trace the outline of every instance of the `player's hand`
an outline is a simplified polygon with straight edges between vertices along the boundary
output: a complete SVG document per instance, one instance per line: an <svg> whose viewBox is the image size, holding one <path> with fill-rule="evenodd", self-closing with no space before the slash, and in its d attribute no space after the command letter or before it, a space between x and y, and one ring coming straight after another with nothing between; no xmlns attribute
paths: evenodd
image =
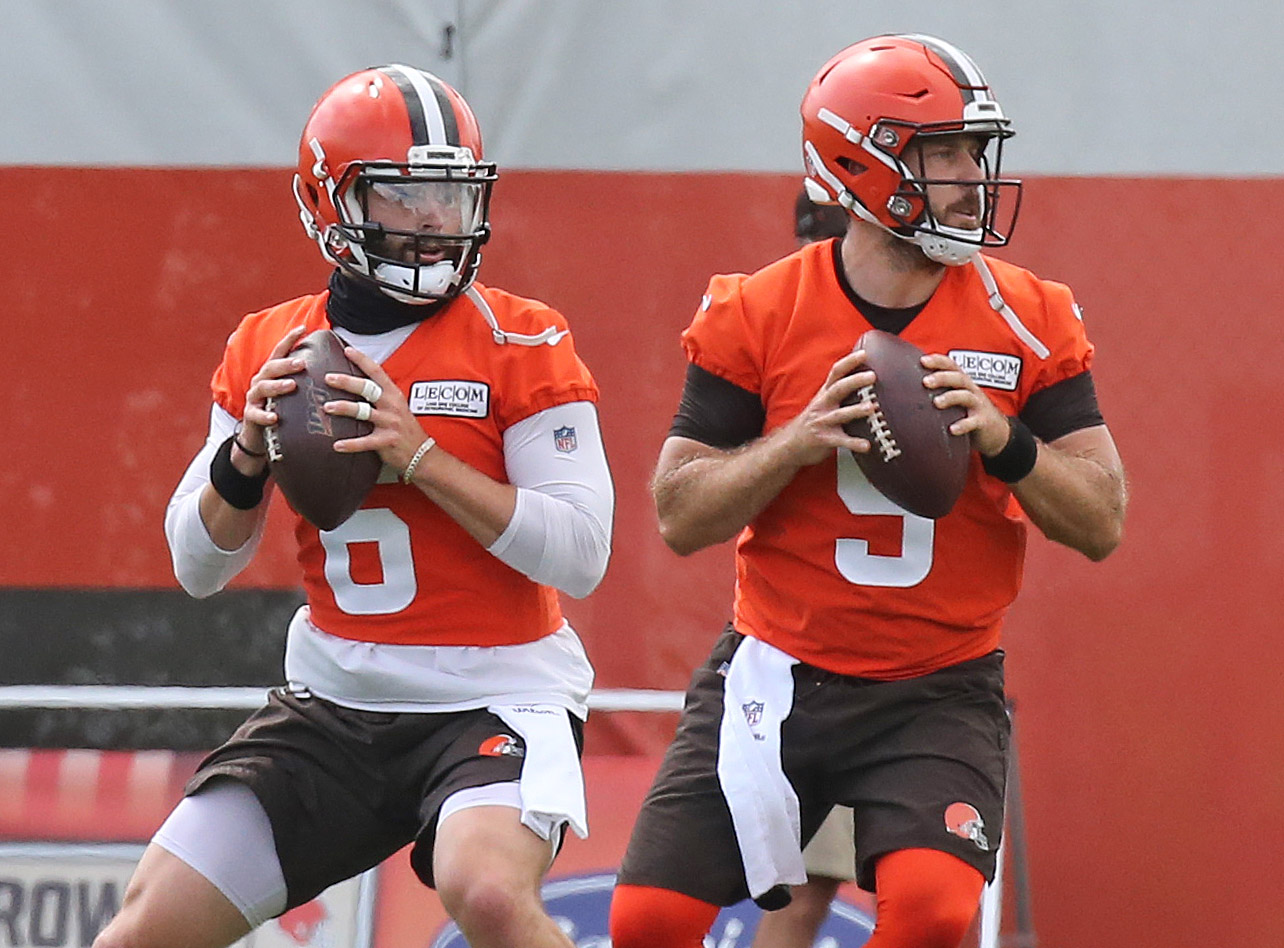
<svg viewBox="0 0 1284 948"><path fill-rule="evenodd" d="M932 372L924 377L924 386L939 393L933 398L938 407L961 406L967 411L966 417L951 425L950 431L957 435L968 434L972 447L985 456L992 456L1006 447L1010 434L1009 422L992 401L952 359L941 353L933 353L922 356L921 364Z"/></svg>
<svg viewBox="0 0 1284 948"><path fill-rule="evenodd" d="M303 359L287 356L308 329L304 325L290 330L274 347L268 358L253 377L246 393L246 405L243 417L242 429L238 437L241 444L250 451L262 454L266 453L264 428L277 423L277 415L265 407L269 398L278 397L294 390L297 385L295 379L287 377L304 369Z"/></svg>
<svg viewBox="0 0 1284 948"><path fill-rule="evenodd" d="M870 416L873 406L866 399L844 407L843 400L874 381L874 372L862 368L866 355L864 349L858 349L841 358L833 364L823 384L803 411L785 427L795 456L804 466L819 463L841 446L859 454L870 450L869 441L848 435L842 426L858 418Z"/></svg>
<svg viewBox="0 0 1284 948"><path fill-rule="evenodd" d="M385 464L397 471L403 470L426 437L425 433L418 420L410 411L406 397L379 364L359 350L349 346L344 351L353 364L367 375L368 379L342 374L326 374L327 384L352 394L371 406L369 420L374 427L371 433L363 437L336 441L334 446L335 451L353 453L368 450L376 451ZM363 413L361 401L344 400L325 402L324 409L328 414L358 417ZM368 387L372 381L377 390Z"/></svg>

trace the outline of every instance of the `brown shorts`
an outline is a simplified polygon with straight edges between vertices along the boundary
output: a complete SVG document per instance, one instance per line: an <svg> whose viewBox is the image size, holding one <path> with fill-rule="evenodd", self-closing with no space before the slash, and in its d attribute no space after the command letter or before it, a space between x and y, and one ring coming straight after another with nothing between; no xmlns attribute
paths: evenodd
<svg viewBox="0 0 1284 948"><path fill-rule="evenodd" d="M1004 707L1002 651L912 679L886 682L840 675L802 664L793 665L793 706L781 729L782 766L799 799L803 843L810 839L835 803L854 809L857 882L873 892L875 861L883 853L909 848L928 848L953 853L992 879L1001 834L1010 724ZM748 896L739 844L717 774L725 669L744 637L729 629L719 639L708 661L694 673L680 724L638 818L619 875L620 883L667 888L718 905L732 905Z"/></svg>
<svg viewBox="0 0 1284 948"><path fill-rule="evenodd" d="M412 841L411 864L422 881L432 887L432 853L438 810L450 795L462 789L519 779L524 760L525 742L497 717L484 709L450 713L392 713L349 709L318 698L278 689L226 742L203 761L185 789L190 796L212 779L229 778L245 783L256 795L269 818L288 893L287 909L307 902L327 887L370 868ZM582 748L582 722L568 713L577 744Z"/></svg>

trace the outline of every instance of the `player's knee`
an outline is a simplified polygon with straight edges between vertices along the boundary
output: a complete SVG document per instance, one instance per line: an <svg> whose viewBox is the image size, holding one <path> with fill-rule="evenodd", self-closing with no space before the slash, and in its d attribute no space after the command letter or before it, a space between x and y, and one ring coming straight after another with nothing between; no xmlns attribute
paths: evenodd
<svg viewBox="0 0 1284 948"><path fill-rule="evenodd" d="M931 892L913 894L903 893L895 900L880 900L876 933L883 939L875 943L900 948L958 948L969 930L976 909L976 905L961 905L956 900Z"/></svg>
<svg viewBox="0 0 1284 948"><path fill-rule="evenodd" d="M151 948L138 936L134 927L129 922L128 915L119 914L93 939L92 948Z"/></svg>
<svg viewBox="0 0 1284 948"><path fill-rule="evenodd" d="M910 943L916 948L958 948L967 934L976 911L976 906L959 905L955 900L939 899L925 900L913 914L913 928L915 935Z"/></svg>
<svg viewBox="0 0 1284 948"><path fill-rule="evenodd" d="M92 948L132 948L125 940L121 939L107 929L105 929L94 938L92 944Z"/></svg>
<svg viewBox="0 0 1284 948"><path fill-rule="evenodd" d="M878 865L878 931L883 935L884 943L902 948L957 948L967 934L977 910L984 879L976 869L949 854L927 850L910 850L885 856Z"/></svg>
<svg viewBox="0 0 1284 948"><path fill-rule="evenodd" d="M612 948L699 948L718 913L718 907L677 892L648 886L617 885L613 894L609 923Z"/></svg>
<svg viewBox="0 0 1284 948"><path fill-rule="evenodd" d="M485 874L475 874L468 877L438 880L438 893L447 911L465 933L480 931L499 933L507 932L520 924L528 903L536 903L534 893L528 893L508 879L501 877L489 877Z"/></svg>

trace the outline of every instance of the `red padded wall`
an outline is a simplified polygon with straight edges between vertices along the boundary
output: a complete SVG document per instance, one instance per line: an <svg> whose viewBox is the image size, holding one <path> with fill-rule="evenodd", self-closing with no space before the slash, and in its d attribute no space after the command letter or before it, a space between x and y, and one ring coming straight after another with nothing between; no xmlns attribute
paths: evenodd
<svg viewBox="0 0 1284 948"><path fill-rule="evenodd" d="M1272 948L1284 942L1275 855L1284 849L1284 699L1279 577L1284 574L1284 491L1274 364L1284 338L1275 222L1284 217L1284 180L1080 179L1031 181L1012 259L1074 286L1100 353L1095 370L1101 401L1129 467L1133 493L1125 545L1098 566L1048 543L1033 542L1025 592L1010 618L1007 640L1012 691L1017 699L1037 929L1046 947L1236 944ZM65 170L0 168L5 338L16 374L6 418L15 433L0 469L6 512L0 519L0 585L170 587L172 583L161 527L164 502L202 436L208 405L205 383L239 314L320 285L327 271L300 233L284 170ZM784 176L508 172L496 188L495 237L482 272L489 282L550 301L569 315L582 353L603 386L602 416L618 494L615 558L599 593L567 606L597 662L600 686L682 687L728 613L730 548L678 559L657 538L646 483L676 401L683 368L677 340L711 272L755 268L792 246L789 218L795 180ZM657 752L672 729L672 716L598 716L590 736L597 750ZM269 587L296 583L288 536L278 529L240 583Z"/></svg>

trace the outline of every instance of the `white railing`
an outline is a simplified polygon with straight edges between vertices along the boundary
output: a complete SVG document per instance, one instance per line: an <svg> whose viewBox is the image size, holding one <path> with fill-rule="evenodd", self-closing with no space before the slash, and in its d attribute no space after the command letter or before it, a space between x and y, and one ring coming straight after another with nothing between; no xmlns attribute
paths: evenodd
<svg viewBox="0 0 1284 948"><path fill-rule="evenodd" d="M269 687L138 686L134 685L18 685L0 687L0 709L85 709L108 710L161 709L213 709L252 710L262 707ZM591 710L653 712L682 710L682 692L644 689L601 689L590 693L588 704Z"/></svg>

